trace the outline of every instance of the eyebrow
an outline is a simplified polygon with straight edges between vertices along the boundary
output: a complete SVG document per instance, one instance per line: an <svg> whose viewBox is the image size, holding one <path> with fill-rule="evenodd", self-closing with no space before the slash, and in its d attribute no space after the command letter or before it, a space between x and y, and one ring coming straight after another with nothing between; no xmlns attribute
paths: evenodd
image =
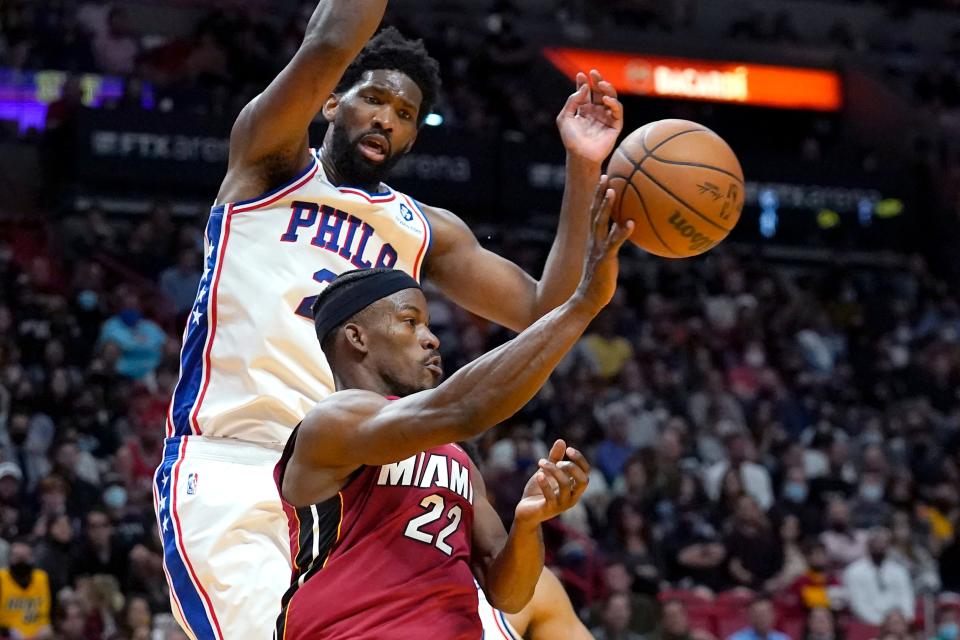
<svg viewBox="0 0 960 640"><path fill-rule="evenodd" d="M374 91L381 94L388 94L392 97L404 103L409 108L417 112L418 107L410 100L399 94L391 88L379 83L370 83L361 89L373 90Z"/></svg>

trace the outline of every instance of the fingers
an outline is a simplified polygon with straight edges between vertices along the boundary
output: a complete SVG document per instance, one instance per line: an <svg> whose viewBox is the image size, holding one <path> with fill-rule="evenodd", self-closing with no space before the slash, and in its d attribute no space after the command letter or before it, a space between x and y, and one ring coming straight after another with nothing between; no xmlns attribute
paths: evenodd
<svg viewBox="0 0 960 640"><path fill-rule="evenodd" d="M590 103L591 99L590 94L590 85L587 76L581 72L577 74L577 88L568 98L563 108L559 117L561 119L566 117L571 118L576 117L580 107Z"/></svg>
<svg viewBox="0 0 960 640"><path fill-rule="evenodd" d="M635 225L634 220L629 220L622 224L616 221L611 227L606 242L605 253L608 255L616 254L620 249L626 240L632 235Z"/></svg>
<svg viewBox="0 0 960 640"><path fill-rule="evenodd" d="M568 459L586 476L588 476L591 470L591 466L584 455L578 450L572 447L567 447L565 452Z"/></svg>
<svg viewBox="0 0 960 640"><path fill-rule="evenodd" d="M602 212L605 197L608 190L609 177L605 174L601 176L595 190L593 200L591 207L591 216L595 232L597 228L597 222Z"/></svg>
<svg viewBox="0 0 960 640"><path fill-rule="evenodd" d="M606 237L609 228L611 211L616 195L615 191L610 188L605 188L603 195L595 221L595 233L598 238ZM602 182L608 182L603 179Z"/></svg>
<svg viewBox="0 0 960 640"><path fill-rule="evenodd" d="M552 462L557 463L563 459L566 447L565 443L562 439L558 439L552 446L548 455L548 459Z"/></svg>
<svg viewBox="0 0 960 640"><path fill-rule="evenodd" d="M559 486L555 487L551 482L546 472L542 470L535 474L536 480L546 503L546 508L552 512L558 509Z"/></svg>
<svg viewBox="0 0 960 640"><path fill-rule="evenodd" d="M553 498L561 503L569 503L577 487L576 479L568 474L557 465L547 460L541 460L539 464L540 468L540 473L546 474L549 479L552 490ZM568 504L562 508L569 508Z"/></svg>

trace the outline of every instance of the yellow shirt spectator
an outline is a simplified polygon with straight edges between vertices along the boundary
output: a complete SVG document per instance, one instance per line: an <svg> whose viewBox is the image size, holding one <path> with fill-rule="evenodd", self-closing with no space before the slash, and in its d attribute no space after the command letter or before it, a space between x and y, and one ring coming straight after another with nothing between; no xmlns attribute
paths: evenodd
<svg viewBox="0 0 960 640"><path fill-rule="evenodd" d="M33 569L27 587L22 587L13 577L10 569L0 569L0 626L15 630L25 638L29 640L50 625L51 595L47 573L40 569Z"/></svg>

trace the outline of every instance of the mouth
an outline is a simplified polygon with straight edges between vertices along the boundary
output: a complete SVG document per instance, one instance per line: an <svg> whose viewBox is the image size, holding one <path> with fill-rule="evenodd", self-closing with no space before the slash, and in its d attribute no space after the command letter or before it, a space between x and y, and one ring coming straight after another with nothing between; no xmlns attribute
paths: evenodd
<svg viewBox="0 0 960 640"><path fill-rule="evenodd" d="M438 377L443 375L443 373L441 357L435 356L426 361L425 367Z"/></svg>
<svg viewBox="0 0 960 640"><path fill-rule="evenodd" d="M381 163L386 160L390 151L390 142L383 136L379 134L366 134L358 141L358 148L360 152L364 157L372 162Z"/></svg>

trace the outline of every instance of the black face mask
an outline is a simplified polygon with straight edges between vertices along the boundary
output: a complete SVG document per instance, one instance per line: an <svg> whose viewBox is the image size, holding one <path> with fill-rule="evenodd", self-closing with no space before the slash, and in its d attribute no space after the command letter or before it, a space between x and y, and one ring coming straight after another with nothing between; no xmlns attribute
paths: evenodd
<svg viewBox="0 0 960 640"><path fill-rule="evenodd" d="M10 437L11 441L16 445L22 445L25 441L27 437L27 431L10 431Z"/></svg>
<svg viewBox="0 0 960 640"><path fill-rule="evenodd" d="M32 563L22 562L10 563L10 572L12 577L20 586L25 588L30 583L32 576L34 567Z"/></svg>
<svg viewBox="0 0 960 640"><path fill-rule="evenodd" d="M840 533L845 533L849 528L847 524L842 522L832 522L829 527L834 531Z"/></svg>
<svg viewBox="0 0 960 640"><path fill-rule="evenodd" d="M876 553L870 552L870 556L875 565L880 566L885 559L886 555L883 553Z"/></svg>

